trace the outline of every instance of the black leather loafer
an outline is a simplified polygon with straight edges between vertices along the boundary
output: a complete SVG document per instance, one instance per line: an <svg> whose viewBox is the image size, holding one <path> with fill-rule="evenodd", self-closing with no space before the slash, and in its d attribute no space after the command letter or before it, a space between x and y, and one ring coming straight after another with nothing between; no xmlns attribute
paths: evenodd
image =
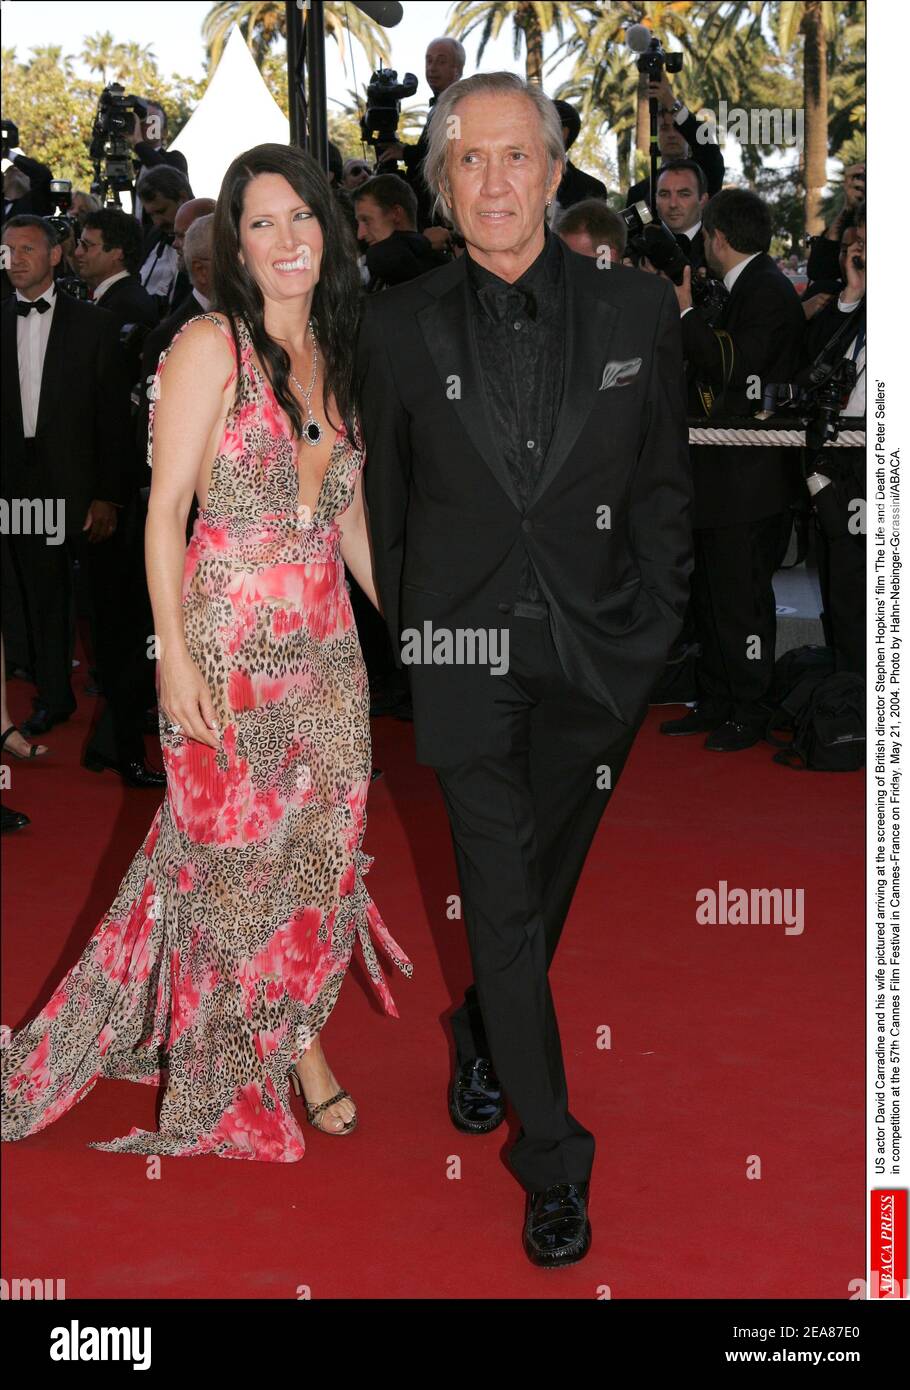
<svg viewBox="0 0 910 1390"><path fill-rule="evenodd" d="M161 789L167 785L166 775L151 768L143 760L133 759L116 762L93 753L87 753L83 759L83 767L93 772L101 772L107 769L117 772L128 787L137 788Z"/></svg>
<svg viewBox="0 0 910 1390"><path fill-rule="evenodd" d="M479 1057L470 1059L457 1067L449 1089L448 1099L450 1116L456 1129L466 1133L486 1133L492 1131L503 1121L505 1113L505 1100L499 1080L489 1059Z"/></svg>
<svg viewBox="0 0 910 1390"><path fill-rule="evenodd" d="M543 1191L527 1193L523 1242L525 1252L533 1264L547 1268L563 1267L580 1261L588 1252L591 1242L591 1228L587 1213L588 1182L581 1184L563 1183L552 1185Z"/></svg>

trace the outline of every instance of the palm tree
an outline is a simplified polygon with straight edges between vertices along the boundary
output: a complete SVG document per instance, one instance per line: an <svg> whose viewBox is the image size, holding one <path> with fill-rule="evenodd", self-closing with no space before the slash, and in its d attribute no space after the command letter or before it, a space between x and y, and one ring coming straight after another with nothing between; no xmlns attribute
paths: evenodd
<svg viewBox="0 0 910 1390"><path fill-rule="evenodd" d="M817 0L781 0L778 15L777 34L778 46L782 54L789 54L795 47L799 34L803 39L803 96L805 128L803 157L806 204L806 236L820 233L824 229L820 209L822 191L827 181L827 158L828 148L827 39L835 36L837 24L836 6Z"/></svg>
<svg viewBox="0 0 910 1390"><path fill-rule="evenodd" d="M86 37L83 42L83 49L79 56L81 61L87 65L91 71L100 73L103 87L108 85L108 69L115 67L119 59L120 47L109 30Z"/></svg>
<svg viewBox="0 0 910 1390"><path fill-rule="evenodd" d="M513 57L519 61L523 42L526 50L526 79L541 86L543 73L543 39L550 30L555 30L558 40L562 43L564 23L571 25L582 40L590 28L578 12L581 7L570 3L534 3L530 0L459 0L446 32L459 39L466 38L476 27L482 29L477 55L478 65L490 40L498 37L506 20L511 19L513 26Z"/></svg>
<svg viewBox="0 0 910 1390"><path fill-rule="evenodd" d="M229 32L235 24L239 26L259 67L269 50L278 40L286 38L285 4L281 3L259 3L255 0L227 0L212 6L203 23L203 37L206 43L209 62L212 68L217 65ZM346 70L345 37L348 33L363 49L372 67L388 63L390 51L384 30L355 6L341 3L326 3L324 7L325 32L336 41L343 66ZM305 23L309 11L304 9Z"/></svg>

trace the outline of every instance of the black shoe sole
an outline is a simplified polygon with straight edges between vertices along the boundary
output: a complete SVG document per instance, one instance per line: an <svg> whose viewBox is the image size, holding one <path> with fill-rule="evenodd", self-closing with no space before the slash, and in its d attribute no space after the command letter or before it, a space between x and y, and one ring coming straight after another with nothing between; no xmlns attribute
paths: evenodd
<svg viewBox="0 0 910 1390"><path fill-rule="evenodd" d="M568 1256L560 1257L543 1256L535 1252L530 1248L527 1239L523 1240L523 1248L528 1259L535 1267L545 1269L557 1269L569 1267L580 1262L586 1257L590 1250L592 1235L590 1221L586 1221L584 1248L578 1252Z"/></svg>
<svg viewBox="0 0 910 1390"><path fill-rule="evenodd" d="M454 1127L462 1133L473 1134L480 1134L492 1132L502 1124L505 1117L504 1107L501 1116L491 1121L483 1122L470 1122L463 1120L460 1116L454 1101L454 1089L450 1087L448 1098L448 1108L450 1117Z"/></svg>

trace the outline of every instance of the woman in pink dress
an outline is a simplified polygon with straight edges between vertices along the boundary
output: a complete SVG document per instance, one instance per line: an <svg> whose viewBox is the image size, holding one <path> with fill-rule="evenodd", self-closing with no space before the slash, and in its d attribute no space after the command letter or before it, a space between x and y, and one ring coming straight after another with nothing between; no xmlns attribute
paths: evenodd
<svg viewBox="0 0 910 1390"><path fill-rule="evenodd" d="M319 165L294 147L268 144L239 155L225 175L214 217L215 312L189 319L162 355L150 392L149 462L152 467L145 561L155 623L160 730L168 794L83 955L36 1018L14 1035L2 1054L3 1139L19 1140L51 1124L105 1076L164 1086L159 1128L92 1144L102 1151L296 1161L305 1148L288 1081L302 1097L312 1124L330 1134L351 1133L356 1107L327 1064L320 1040L358 939L370 977L387 1014L398 1015L374 949L374 940L406 976L413 968L388 931L363 882L372 860L361 849L371 768L368 686L343 565L377 604L362 494L364 455L352 386L359 286L353 242ZM184 529L194 491L201 506L188 547Z"/></svg>

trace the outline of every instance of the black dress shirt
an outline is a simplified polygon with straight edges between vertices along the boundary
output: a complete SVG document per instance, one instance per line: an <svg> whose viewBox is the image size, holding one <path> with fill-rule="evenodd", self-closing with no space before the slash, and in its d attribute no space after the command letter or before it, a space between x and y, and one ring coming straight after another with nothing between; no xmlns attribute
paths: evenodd
<svg viewBox="0 0 910 1390"><path fill-rule="evenodd" d="M466 252L468 276L472 289L474 344L491 420L522 505L526 505L542 468L555 427L563 390L565 311L562 259L555 235L545 228L545 246L535 260L519 279L511 285L481 265ZM544 617L547 610L528 554L515 598L516 611L525 616Z"/></svg>

